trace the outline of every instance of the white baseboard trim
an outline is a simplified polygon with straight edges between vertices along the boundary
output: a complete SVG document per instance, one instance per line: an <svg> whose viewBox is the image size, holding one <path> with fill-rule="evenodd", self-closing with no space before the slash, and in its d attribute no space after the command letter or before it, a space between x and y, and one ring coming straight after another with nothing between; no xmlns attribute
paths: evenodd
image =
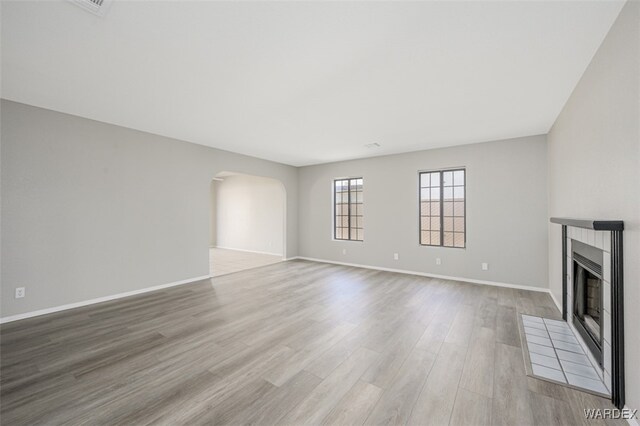
<svg viewBox="0 0 640 426"><path fill-rule="evenodd" d="M16 315L0 318L0 324L16 321L29 318L81 307L104 302L150 292L167 288L191 283L211 278L211 275L205 275L160 285L145 288L128 292L111 295L79 302L53 307Z"/></svg>
<svg viewBox="0 0 640 426"><path fill-rule="evenodd" d="M467 278L450 276L406 270L359 264L335 261L301 256L299 256L293 259L298 259L324 263L328 263L347 266L398 273L405 274L422 276L434 278L466 282L476 284L487 285L525 290L549 293L548 289L539 287L511 284L484 280L480 280Z"/></svg>
<svg viewBox="0 0 640 426"><path fill-rule="evenodd" d="M219 246L211 247L212 248L217 248L221 249L237 251L244 252L260 254L263 254L277 256L281 256L283 257L281 253L276 253L261 251L250 250L234 248L230 247Z"/></svg>

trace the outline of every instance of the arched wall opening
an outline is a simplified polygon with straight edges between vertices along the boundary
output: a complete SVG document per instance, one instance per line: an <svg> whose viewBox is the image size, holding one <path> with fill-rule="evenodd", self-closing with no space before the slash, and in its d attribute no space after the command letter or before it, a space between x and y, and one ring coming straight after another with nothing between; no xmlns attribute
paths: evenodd
<svg viewBox="0 0 640 426"><path fill-rule="evenodd" d="M286 252L286 193L283 183L275 179L226 171L217 174L211 182L210 264L210 272L213 277L282 261Z"/></svg>

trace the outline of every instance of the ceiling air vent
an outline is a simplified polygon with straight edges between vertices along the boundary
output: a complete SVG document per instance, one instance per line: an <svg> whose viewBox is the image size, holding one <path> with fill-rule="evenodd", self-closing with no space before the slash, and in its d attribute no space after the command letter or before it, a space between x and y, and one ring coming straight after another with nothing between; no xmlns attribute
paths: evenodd
<svg viewBox="0 0 640 426"><path fill-rule="evenodd" d="M88 11L96 15L100 16L104 16L112 0L70 0L71 2Z"/></svg>

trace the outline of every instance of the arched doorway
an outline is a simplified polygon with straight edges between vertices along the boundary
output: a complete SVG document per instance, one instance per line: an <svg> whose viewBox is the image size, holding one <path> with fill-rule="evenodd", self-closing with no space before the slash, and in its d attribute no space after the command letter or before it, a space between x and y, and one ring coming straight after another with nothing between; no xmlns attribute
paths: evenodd
<svg viewBox="0 0 640 426"><path fill-rule="evenodd" d="M282 183L275 179L233 172L220 172L211 182L210 268L210 275L218 276L279 262L283 260L286 247L286 223L286 192Z"/></svg>

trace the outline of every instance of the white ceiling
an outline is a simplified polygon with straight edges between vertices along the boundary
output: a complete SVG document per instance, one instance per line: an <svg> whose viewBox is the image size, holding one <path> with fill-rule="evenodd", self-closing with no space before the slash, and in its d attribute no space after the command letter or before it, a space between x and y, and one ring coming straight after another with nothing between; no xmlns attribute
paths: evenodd
<svg viewBox="0 0 640 426"><path fill-rule="evenodd" d="M384 2L279 2L131 1L115 0L104 18L97 17L66 1L2 1L2 96L7 99L293 165L302 165L537 134L547 133L620 10L624 1ZM376 141L382 147L372 150L363 146Z"/></svg>

